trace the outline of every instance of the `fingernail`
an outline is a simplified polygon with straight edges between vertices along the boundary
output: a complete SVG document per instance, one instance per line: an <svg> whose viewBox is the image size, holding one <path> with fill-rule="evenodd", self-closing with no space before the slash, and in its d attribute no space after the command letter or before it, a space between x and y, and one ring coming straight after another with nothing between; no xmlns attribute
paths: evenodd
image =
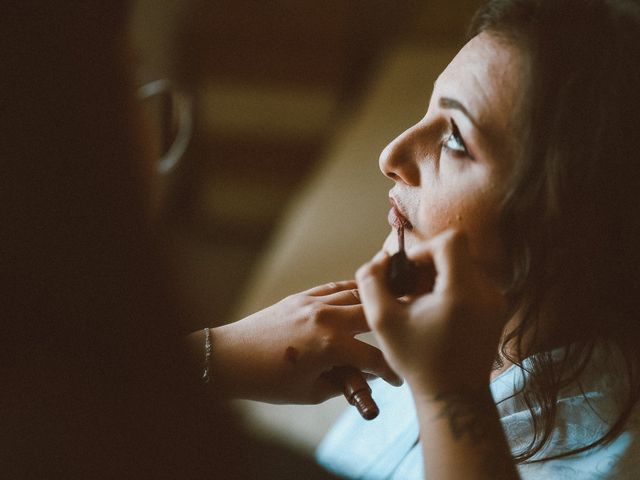
<svg viewBox="0 0 640 480"><path fill-rule="evenodd" d="M359 291L356 289L352 289L351 292L355 298L359 301L361 300L360 298Z"/></svg>

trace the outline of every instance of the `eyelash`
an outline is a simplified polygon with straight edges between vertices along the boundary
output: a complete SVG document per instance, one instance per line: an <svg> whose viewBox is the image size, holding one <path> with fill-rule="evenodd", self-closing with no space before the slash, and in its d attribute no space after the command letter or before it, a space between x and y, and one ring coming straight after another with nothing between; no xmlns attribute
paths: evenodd
<svg viewBox="0 0 640 480"><path fill-rule="evenodd" d="M451 125L451 131L445 139L443 144L443 148L447 149L454 154L473 159L468 150L466 146L464 141L461 136L458 128L455 122L451 119L450 121ZM454 148L448 145L451 140L455 140L456 143L460 145L460 148Z"/></svg>

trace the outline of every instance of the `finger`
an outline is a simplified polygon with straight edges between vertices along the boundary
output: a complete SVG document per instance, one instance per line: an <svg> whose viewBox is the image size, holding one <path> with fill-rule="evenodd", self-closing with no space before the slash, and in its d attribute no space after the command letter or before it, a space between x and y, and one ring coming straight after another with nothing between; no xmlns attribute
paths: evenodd
<svg viewBox="0 0 640 480"><path fill-rule="evenodd" d="M339 322L341 328L344 328L351 335L355 335L361 333L369 332L370 328L365 317L363 306L359 304L358 305L338 306L331 310L332 316L331 316L337 323Z"/></svg>
<svg viewBox="0 0 640 480"><path fill-rule="evenodd" d="M301 293L312 296L320 296L327 295L344 290L347 290L356 288L356 284L355 280L344 280L346 281L331 282L321 285L313 287Z"/></svg>
<svg viewBox="0 0 640 480"><path fill-rule="evenodd" d="M360 304L360 298L358 292L356 288L352 288L350 289L344 290L321 297L322 302L331 305L355 305Z"/></svg>
<svg viewBox="0 0 640 480"><path fill-rule="evenodd" d="M339 385L331 375L331 371L329 371L321 374L319 378L313 384L311 393L312 399L315 403L320 403L338 395L342 394L343 390L341 385Z"/></svg>
<svg viewBox="0 0 640 480"><path fill-rule="evenodd" d="M388 268L389 256L385 253L379 254L374 259L360 268L356 274L359 293L369 325L373 328L383 320L389 315L397 315L402 307L395 298L389 291L386 284L386 273Z"/></svg>
<svg viewBox="0 0 640 480"><path fill-rule="evenodd" d="M393 386L400 386L403 382L402 378L392 369L386 361L381 351L377 348L369 344L359 340L353 339L348 348L348 358L346 358L347 364L355 367L365 373L372 374L383 379Z"/></svg>
<svg viewBox="0 0 640 480"><path fill-rule="evenodd" d="M433 262L437 274L436 279L436 288L446 288L457 284L463 280L465 270L468 269L472 261L466 235L458 230L451 229L445 231L426 242L411 248L407 253L408 257L414 261L421 263L425 263L429 261Z"/></svg>

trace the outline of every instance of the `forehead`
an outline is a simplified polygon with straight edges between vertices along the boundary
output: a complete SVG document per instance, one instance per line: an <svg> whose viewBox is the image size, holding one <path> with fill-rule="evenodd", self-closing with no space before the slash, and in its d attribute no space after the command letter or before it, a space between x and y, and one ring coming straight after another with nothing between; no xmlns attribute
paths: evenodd
<svg viewBox="0 0 640 480"><path fill-rule="evenodd" d="M519 49L502 38L483 32L469 41L460 51L438 78L434 90L434 97L436 101L441 97L454 98L464 105L485 135L494 139L500 138L508 129L513 127L514 115L521 101L522 83L525 62Z"/></svg>

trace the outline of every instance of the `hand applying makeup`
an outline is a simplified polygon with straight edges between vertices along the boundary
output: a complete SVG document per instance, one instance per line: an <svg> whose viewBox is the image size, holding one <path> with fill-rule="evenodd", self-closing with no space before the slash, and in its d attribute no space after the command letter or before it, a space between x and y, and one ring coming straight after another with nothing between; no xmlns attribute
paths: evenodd
<svg viewBox="0 0 640 480"><path fill-rule="evenodd" d="M422 444L425 478L519 478L512 463L507 442L489 386L491 369L507 317L507 303L501 291L472 258L466 236L458 231L448 230L411 248L407 253L408 258L419 264L426 263L433 265L435 272L433 288L425 292L400 298L389 292L387 275L390 259L384 251L359 269L356 276L366 318L389 364L408 381L415 404L421 438L431 439ZM486 458L491 458L491 476L476 474L487 471ZM461 465L459 458L466 458Z"/></svg>
<svg viewBox="0 0 640 480"><path fill-rule="evenodd" d="M356 277L367 321L392 368L404 377L412 387L423 393L430 394L452 386L452 382L463 388L486 387L500 336L506 320L506 302L501 292L472 261L465 235L455 230L449 230L414 247L407 252L410 260L418 264L433 265L435 277L432 289L398 300L397 295L391 292L388 285L388 272L391 262L388 254L382 252L358 270Z"/></svg>

